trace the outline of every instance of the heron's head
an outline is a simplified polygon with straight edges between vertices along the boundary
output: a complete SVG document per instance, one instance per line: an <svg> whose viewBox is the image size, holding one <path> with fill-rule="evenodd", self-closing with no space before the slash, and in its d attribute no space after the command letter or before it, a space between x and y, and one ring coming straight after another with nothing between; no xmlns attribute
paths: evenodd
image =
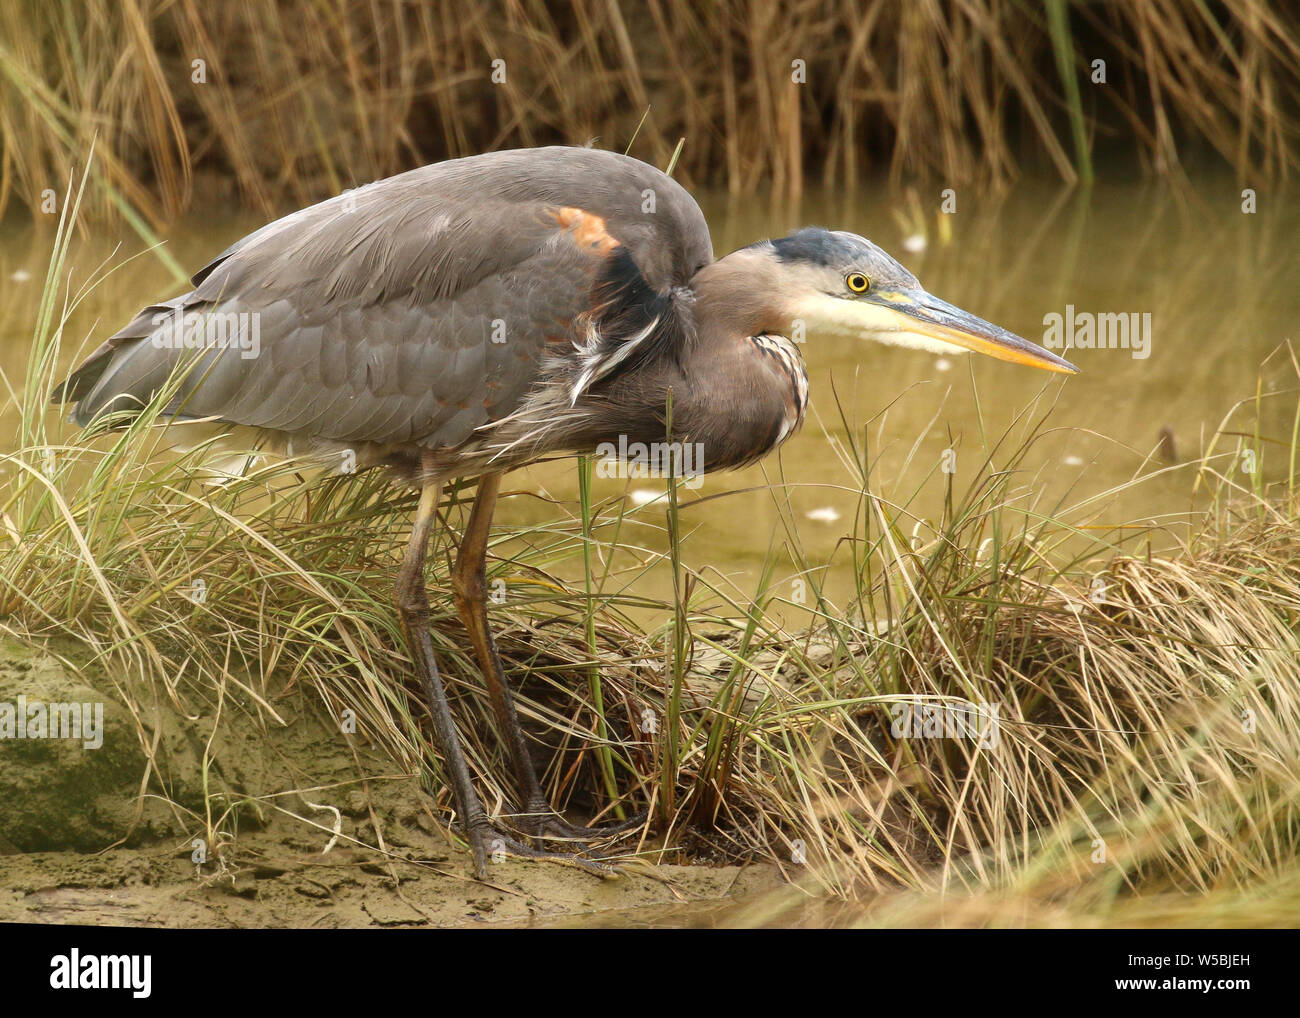
<svg viewBox="0 0 1300 1018"><path fill-rule="evenodd" d="M801 321L808 336L836 334L941 353L973 351L1004 360L1062 373L1075 373L1077 368L1040 346L925 292L916 277L884 251L858 234L807 227L781 239L759 242L713 263L734 287L746 275L751 277L770 321L765 327L785 334Z"/></svg>

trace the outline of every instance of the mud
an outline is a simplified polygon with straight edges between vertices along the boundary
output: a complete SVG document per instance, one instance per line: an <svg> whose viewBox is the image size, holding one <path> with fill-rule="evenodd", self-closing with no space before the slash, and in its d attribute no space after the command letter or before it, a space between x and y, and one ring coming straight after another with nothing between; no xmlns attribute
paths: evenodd
<svg viewBox="0 0 1300 1018"><path fill-rule="evenodd" d="M709 905L753 895L773 887L778 877L767 867L740 868L659 866L652 876L634 872L604 880L564 866L508 859L492 866L487 884L470 879L464 853L402 847L397 858L378 859L369 851L336 848L323 855L281 838L259 835L249 839L242 863L215 877L202 875L187 855L166 848L116 849L97 855L39 853L4 856L0 921L193 928L274 927L296 928L641 925L712 925Z"/></svg>
<svg viewBox="0 0 1300 1018"><path fill-rule="evenodd" d="M0 921L187 927L362 927L713 924L717 906L769 890L781 882L774 867L658 866L634 859L619 878L605 880L566 866L505 858L492 863L486 884L471 878L468 853L435 818L421 781L354 741L342 739L317 705L300 693L274 701L283 726L234 693L202 709L178 709L164 691L122 697L122 680L79 660L71 646L34 647L8 639L0 642L0 701L103 703L103 744L94 750L73 739L0 739Z"/></svg>

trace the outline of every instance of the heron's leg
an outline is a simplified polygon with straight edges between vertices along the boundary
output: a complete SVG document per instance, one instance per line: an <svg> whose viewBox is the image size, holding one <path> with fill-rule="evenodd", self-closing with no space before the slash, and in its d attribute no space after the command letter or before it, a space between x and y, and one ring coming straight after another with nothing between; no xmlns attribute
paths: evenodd
<svg viewBox="0 0 1300 1018"><path fill-rule="evenodd" d="M481 476L476 497L453 570L452 585L459 614L468 631L486 681L495 715L509 750L520 793L525 799L527 816L524 826L535 836L579 840L613 836L640 826L645 822L645 813L620 823L598 827L580 827L569 824L556 814L541 788L488 622L486 576L486 553L490 526L500 485L501 473Z"/></svg>
<svg viewBox="0 0 1300 1018"><path fill-rule="evenodd" d="M426 553L442 486L436 482L423 485L409 544L398 574L396 589L396 603L416 671L421 681L432 717L436 741L445 761L456 806L474 855L476 877L486 881L488 853L502 852L511 855L558 862L584 869L601 876L608 876L614 871L598 862L575 856L540 852L495 829L488 818L474 787L434 655L429 628L429 604L423 576Z"/></svg>

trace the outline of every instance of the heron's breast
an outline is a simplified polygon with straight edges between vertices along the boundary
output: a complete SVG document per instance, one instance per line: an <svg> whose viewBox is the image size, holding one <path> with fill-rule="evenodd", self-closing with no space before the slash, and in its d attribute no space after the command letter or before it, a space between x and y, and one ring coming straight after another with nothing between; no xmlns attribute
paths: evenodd
<svg viewBox="0 0 1300 1018"><path fill-rule="evenodd" d="M773 447L782 443L802 425L808 402L809 392L809 381L802 357L792 342L784 336L777 334L759 334L748 338L762 357L770 358L770 367L776 372L781 383L779 390L785 404Z"/></svg>
<svg viewBox="0 0 1300 1018"><path fill-rule="evenodd" d="M692 402L684 415L689 431L698 436L704 446L704 457L708 470L728 470L750 465L773 451L797 431L803 420L808 400L808 381L801 356L791 342L783 336L764 333L728 340L725 355L692 367Z"/></svg>

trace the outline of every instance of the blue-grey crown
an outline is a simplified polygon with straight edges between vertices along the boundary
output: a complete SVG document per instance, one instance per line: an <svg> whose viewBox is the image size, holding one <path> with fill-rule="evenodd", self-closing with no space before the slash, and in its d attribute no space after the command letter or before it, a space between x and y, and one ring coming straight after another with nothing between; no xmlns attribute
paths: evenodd
<svg viewBox="0 0 1300 1018"><path fill-rule="evenodd" d="M917 286L915 277L889 254L865 238L847 231L834 231L819 227L806 227L784 237L769 241L776 256L784 263L804 263L841 271L863 271L875 282L906 286Z"/></svg>

